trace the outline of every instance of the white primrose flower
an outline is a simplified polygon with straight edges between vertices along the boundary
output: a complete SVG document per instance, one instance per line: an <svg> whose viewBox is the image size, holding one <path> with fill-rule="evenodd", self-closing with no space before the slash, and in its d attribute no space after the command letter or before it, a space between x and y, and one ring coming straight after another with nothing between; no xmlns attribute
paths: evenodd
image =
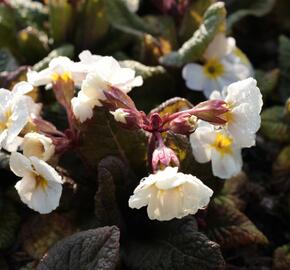
<svg viewBox="0 0 290 270"><path fill-rule="evenodd" d="M62 179L60 175L48 164L44 161L39 159L36 157L32 157L28 158L21 154L17 152L12 152L10 159L10 169L18 176L22 178L21 180L16 183L15 187L23 203L27 204L30 208L42 214L46 214L49 213L58 207L62 191Z"/></svg>
<svg viewBox="0 0 290 270"><path fill-rule="evenodd" d="M72 99L72 106L75 116L79 121L83 122L88 119L92 117L93 111L94 106L102 106L101 101L106 99L103 90L108 90L112 87L118 88L125 93L128 93L132 88L137 86L141 86L143 83L142 77L140 76L135 77L135 71L129 68L123 68L119 65L118 61L111 57L105 56L98 60L94 66L94 71L87 74L86 79L82 83L81 89L78 94L78 96Z"/></svg>
<svg viewBox="0 0 290 270"><path fill-rule="evenodd" d="M244 80L233 83L223 90L223 92L214 91L210 97L212 99L222 99L226 102L226 106L230 109L225 115L227 122L225 127L236 143L242 147L250 147L255 145L255 141L256 133L260 127L261 121L260 113L262 108L263 102L261 93L257 85L256 79L250 78Z"/></svg>
<svg viewBox="0 0 290 270"><path fill-rule="evenodd" d="M34 132L30 132L25 135L22 144L23 154L27 157L35 156L36 157L42 160L46 161L50 159L53 155L55 151L55 147L51 139L51 138L48 137L44 135Z"/></svg>
<svg viewBox="0 0 290 270"><path fill-rule="evenodd" d="M178 167L166 167L165 169L149 176L143 179L134 191L134 194L129 198L129 207L139 209L142 207L147 206L147 212L150 219L156 219L162 221L170 220L174 218L181 218L187 215L196 213L200 209L204 209L208 204L213 193L211 189L205 185L197 178L189 174L185 174L178 172Z"/></svg>
<svg viewBox="0 0 290 270"><path fill-rule="evenodd" d="M133 13L136 13L138 11L140 3L140 0L122 0L126 5L129 10Z"/></svg>
<svg viewBox="0 0 290 270"><path fill-rule="evenodd" d="M221 129L217 129L212 125L208 123L203 121L199 121L199 125L195 132L190 135L190 141L194 157L197 161L201 163L205 163L211 161L213 174L220 178L227 179L238 174L242 168L242 164L241 147L235 143L233 139L225 130Z"/></svg>
<svg viewBox="0 0 290 270"><path fill-rule="evenodd" d="M31 97L24 95L33 90L33 86L26 82L20 82L15 85L11 91L4 89L0 89L0 149L3 148L9 151L16 151L17 147L20 145L21 141L20 137L18 136L28 122L31 116L38 113L39 107L33 101Z"/></svg>
<svg viewBox="0 0 290 270"><path fill-rule="evenodd" d="M67 57L61 56L60 56L51 60L48 67L44 69L39 72L31 70L30 69L27 73L27 81L33 85L34 86L39 86L46 85L48 86L60 76L61 76L65 79L72 78L78 81L78 74L77 72L73 72L74 70L74 62Z"/></svg>
<svg viewBox="0 0 290 270"><path fill-rule="evenodd" d="M236 81L248 78L253 75L253 68L245 55L236 47L234 38L230 37L226 38L224 33L218 33L208 47L203 56L205 61L203 65L192 63L185 65L182 71L182 75L186 82L186 86L190 89L197 91L202 91L207 98L215 90L222 91L224 87Z"/></svg>

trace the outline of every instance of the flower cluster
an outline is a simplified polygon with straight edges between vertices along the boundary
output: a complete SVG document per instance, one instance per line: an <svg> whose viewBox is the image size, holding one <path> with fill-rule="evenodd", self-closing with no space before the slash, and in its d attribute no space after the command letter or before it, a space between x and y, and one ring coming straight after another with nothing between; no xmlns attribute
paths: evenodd
<svg viewBox="0 0 290 270"><path fill-rule="evenodd" d="M147 206L149 219L166 220L181 218L189 214L193 214L207 206L213 193L201 180L190 174L185 174L179 171L180 161L177 155L164 141L164 135L168 132L185 136L191 144L194 157L197 161L202 163L211 161L213 174L224 179L232 177L241 171L242 167L241 149L255 145L255 135L260 125L260 113L262 105L262 96L253 78L243 79L251 75L250 63L244 61L232 38L225 38L224 34L218 34L208 48L204 55L204 66L192 64L184 66L183 73L187 86L196 90L202 90L210 99L186 109L172 113L161 114L157 111L148 115L136 108L135 104L128 94L134 87L141 86L143 82L142 76L136 76L134 70L122 66L114 57L93 55L88 51L83 51L76 62L66 57L58 57L52 60L47 68L39 72L29 70L27 74L27 82L18 83L12 90L0 89L0 147L11 152L10 169L22 179L15 186L23 202L33 209L41 213L48 213L58 207L62 191L63 179L56 169L54 156L79 146L80 131L78 127L93 117L95 106L108 111L121 128L133 131L140 130L148 136L148 166L152 174L142 179L129 200L129 207L136 208ZM41 106L33 101L27 94L40 85L53 90L57 101L61 104L67 113L68 130L60 131L52 124L41 117Z"/></svg>

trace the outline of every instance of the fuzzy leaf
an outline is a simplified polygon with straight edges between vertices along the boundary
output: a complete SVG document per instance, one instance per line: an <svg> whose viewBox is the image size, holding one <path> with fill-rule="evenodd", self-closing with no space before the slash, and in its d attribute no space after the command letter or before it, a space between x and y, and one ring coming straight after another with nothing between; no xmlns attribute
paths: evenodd
<svg viewBox="0 0 290 270"><path fill-rule="evenodd" d="M195 223L190 217L181 220L177 220L166 223L164 229L161 223L161 227L157 232L157 229L152 229L151 233L142 239L134 239L127 243L125 247L125 263L128 268L134 270L153 270L157 269L162 270L167 270L171 269L182 270L196 269L194 270L224 269L225 264L219 248L219 245L211 241L203 234L197 231ZM169 225L174 224L174 226Z"/></svg>
<svg viewBox="0 0 290 270"><path fill-rule="evenodd" d="M97 226L112 225L117 225L120 229L123 221L121 214L120 209L128 206L128 198L130 194L128 194L128 185L133 184L129 182L132 177L128 169L123 162L119 159L115 157L109 156L104 159L99 163L98 170L98 190L95 197L95 215L97 219Z"/></svg>
<svg viewBox="0 0 290 270"><path fill-rule="evenodd" d="M0 217L0 250L6 249L12 245L15 239L16 233L17 230L20 222L20 218L14 206L9 202L5 200L4 200L2 208L1 206Z"/></svg>
<svg viewBox="0 0 290 270"><path fill-rule="evenodd" d="M68 0L64 0L60 1L56 0L48 0L49 16L50 28L52 39L53 37L54 44L59 45L67 40L67 38L73 24L73 10L72 6L69 2Z"/></svg>
<svg viewBox="0 0 290 270"><path fill-rule="evenodd" d="M16 16L13 9L10 7L2 3L2 5L0 2L0 37L1 35L0 43L0 47L2 47L15 48L16 26Z"/></svg>
<svg viewBox="0 0 290 270"><path fill-rule="evenodd" d="M76 37L76 43L80 45L77 47L84 49L93 48L97 43L99 41L106 35L109 29L109 24L106 11L105 13L105 5L104 0L91 0L85 1L82 5L82 11L81 15L82 19L78 25Z"/></svg>
<svg viewBox="0 0 290 270"><path fill-rule="evenodd" d="M213 39L215 35L224 23L226 12L223 2L217 2L210 6L205 13L203 18L203 22L198 29L189 40L185 42L179 50L169 54L161 58L160 61L163 65L169 66L180 67L187 63L195 61L201 58L204 52L210 43Z"/></svg>
<svg viewBox="0 0 290 270"><path fill-rule="evenodd" d="M166 115L167 114L173 114L173 113L189 109L191 109L193 106L189 101L183 98L176 97L168 100L159 105L158 107L151 111L151 113L158 113L162 116Z"/></svg>
<svg viewBox="0 0 290 270"><path fill-rule="evenodd" d="M228 31L231 31L233 25L239 21L246 16L252 15L251 16L261 17L267 14L271 11L274 6L275 2L275 0L256 0L254 1L245 1L241 2L241 6L233 13L229 15L227 21L227 25Z"/></svg>
<svg viewBox="0 0 290 270"><path fill-rule="evenodd" d="M5 49L0 49L0 72L7 71L14 71L18 66L18 64L16 60L13 55L12 55L8 49L4 48Z"/></svg>
<svg viewBox="0 0 290 270"><path fill-rule="evenodd" d="M196 0L198 1L193 1L187 9L185 14L183 17L179 32L179 36L180 36L183 42L189 39L198 28L202 22L203 20L203 16L205 12L210 5L214 3L214 1L212 0Z"/></svg>
<svg viewBox="0 0 290 270"><path fill-rule="evenodd" d="M277 86L280 75L280 73L279 69L276 68L267 72L261 71L263 70L256 70L255 72L255 76L257 80L257 84L259 88L260 89L264 100L268 97L272 97L269 95L272 94Z"/></svg>
<svg viewBox="0 0 290 270"><path fill-rule="evenodd" d="M59 47L50 52L46 57L39 62L37 63L33 66L33 70L38 71L39 71L46 68L51 60L56 57L61 56L66 56L70 58L72 58L74 53L74 49L73 45L67 44Z"/></svg>
<svg viewBox="0 0 290 270"><path fill-rule="evenodd" d="M290 97L290 39L285 36L281 36L279 39L279 65L281 73L280 87L279 89L282 100L285 101Z"/></svg>
<svg viewBox="0 0 290 270"><path fill-rule="evenodd" d="M48 215L36 215L32 217L23 225L21 233L22 245L24 249L32 258L37 259L41 259L50 247L54 245L58 241L74 233L75 229L72 225L70 221L66 218L56 213L53 213Z"/></svg>
<svg viewBox="0 0 290 270"><path fill-rule="evenodd" d="M267 244L268 242L267 238L262 232L258 230L254 224L241 212L231 203L229 203L225 200L217 196L211 203L208 208L206 220L207 228L206 232L210 239L220 244L222 248L227 249L236 248L253 244Z"/></svg>
<svg viewBox="0 0 290 270"><path fill-rule="evenodd" d="M289 142L290 140L290 125L285 122L284 117L284 107L280 106L274 106L263 111L261 115L262 121L260 132L267 138L271 140L284 143L285 142Z"/></svg>
<svg viewBox="0 0 290 270"><path fill-rule="evenodd" d="M114 227L104 227L81 232L73 235L59 242L53 247L48 252L37 267L37 270L90 270L94 269L103 270L115 270L119 257L119 240L120 234L117 227L113 226Z"/></svg>
<svg viewBox="0 0 290 270"><path fill-rule="evenodd" d="M154 30L147 26L141 18L137 15L129 11L126 5L123 1L119 0L111 0L109 1L105 1L108 16L111 23L115 28L127 33L140 36L144 33L149 33L154 34L155 32Z"/></svg>
<svg viewBox="0 0 290 270"><path fill-rule="evenodd" d="M32 26L38 29L42 29L45 28L45 23L48 19L48 12L47 7L43 4L42 3L31 0L10 0L9 3L17 14L17 19L25 26Z"/></svg>
<svg viewBox="0 0 290 270"><path fill-rule="evenodd" d="M290 269L290 243L287 244L280 247L275 250L274 255L273 270L286 270Z"/></svg>
<svg viewBox="0 0 290 270"><path fill-rule="evenodd" d="M17 38L19 50L22 55L26 60L28 64L32 64L38 61L47 55L48 51L48 38L44 33L40 32L34 28L30 27L28 27L18 32Z"/></svg>
<svg viewBox="0 0 290 270"><path fill-rule="evenodd" d="M91 169L96 170L98 165L99 161L109 155L114 155L120 157L125 162L129 162L133 169L140 173L145 170L147 145L147 139L145 134L140 131L129 131L124 129L117 125L112 116L102 108L95 108L93 118L80 125L81 139L79 151L84 158Z"/></svg>

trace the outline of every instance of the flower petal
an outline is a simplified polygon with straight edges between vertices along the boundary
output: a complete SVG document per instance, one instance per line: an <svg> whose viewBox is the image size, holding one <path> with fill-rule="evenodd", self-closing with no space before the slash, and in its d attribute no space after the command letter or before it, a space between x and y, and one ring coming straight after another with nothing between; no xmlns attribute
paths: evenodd
<svg viewBox="0 0 290 270"><path fill-rule="evenodd" d="M22 177L28 173L26 172L32 172L32 168L31 163L29 159L23 155L17 152L12 152L10 158L10 168L13 173L14 171L14 174L20 177Z"/></svg>

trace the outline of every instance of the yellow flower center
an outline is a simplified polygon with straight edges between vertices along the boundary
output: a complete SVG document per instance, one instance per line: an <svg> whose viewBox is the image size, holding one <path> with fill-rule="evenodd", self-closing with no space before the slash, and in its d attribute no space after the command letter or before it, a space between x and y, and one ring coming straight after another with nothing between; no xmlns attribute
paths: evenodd
<svg viewBox="0 0 290 270"><path fill-rule="evenodd" d="M224 74L224 67L222 63L217 59L209 59L204 66L204 72L206 76L210 79L216 79Z"/></svg>
<svg viewBox="0 0 290 270"><path fill-rule="evenodd" d="M230 103L227 103L226 106L227 110L228 109L230 110L222 115L222 116L227 122L227 124L234 122L234 117L232 113L232 110L234 106Z"/></svg>
<svg viewBox="0 0 290 270"><path fill-rule="evenodd" d="M61 81L68 82L70 80L72 80L72 76L70 72L64 72L61 74L59 74L55 72L55 74L54 72L51 76L51 78L53 82L57 82L59 80L63 80Z"/></svg>
<svg viewBox="0 0 290 270"><path fill-rule="evenodd" d="M35 186L36 190L39 186L40 187L44 190L46 190L47 186L48 186L48 182L43 176L39 175L35 175L36 187Z"/></svg>
<svg viewBox="0 0 290 270"><path fill-rule="evenodd" d="M221 155L230 154L232 154L232 144L233 142L231 138L225 135L220 132L218 132L215 139L214 143L211 146L215 148Z"/></svg>
<svg viewBox="0 0 290 270"><path fill-rule="evenodd" d="M4 118L1 122L0 120L0 131L5 131L3 130L8 129L12 122L12 117L11 119L12 114L12 110L10 107L4 114Z"/></svg>

